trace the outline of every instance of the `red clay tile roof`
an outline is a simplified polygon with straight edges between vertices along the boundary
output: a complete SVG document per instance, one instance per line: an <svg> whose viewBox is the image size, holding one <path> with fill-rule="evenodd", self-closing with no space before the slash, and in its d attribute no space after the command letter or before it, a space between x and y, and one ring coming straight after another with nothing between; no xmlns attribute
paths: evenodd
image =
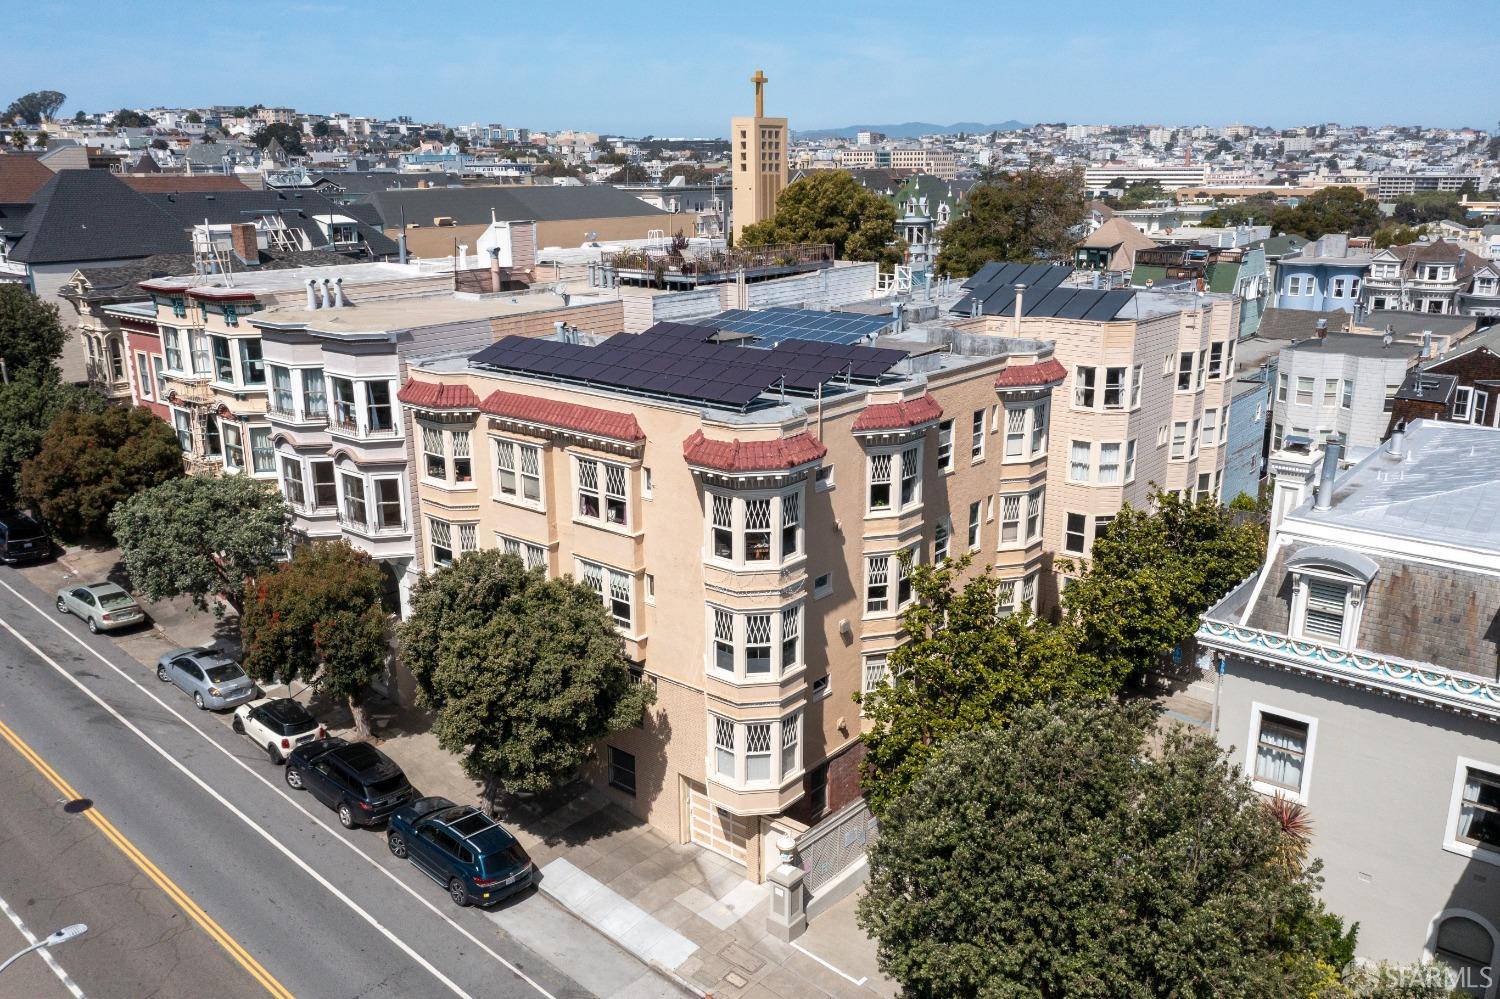
<svg viewBox="0 0 1500 999"><path fill-rule="evenodd" d="M781 439L743 441L736 439L726 441L709 439L700 431L696 431L683 441L684 456L688 465L728 472L766 472L788 470L820 459L826 454L827 448L812 434L805 432Z"/></svg>
<svg viewBox="0 0 1500 999"><path fill-rule="evenodd" d="M927 394L918 399L906 402L874 404L867 406L856 420L852 428L854 432L902 429L921 425L936 420L942 416L943 410L931 394Z"/></svg>
<svg viewBox="0 0 1500 999"><path fill-rule="evenodd" d="M435 409L478 409L478 399L476 393L466 385L456 385L433 383L410 379L399 391L398 398L401 402L419 407Z"/></svg>
<svg viewBox="0 0 1500 999"><path fill-rule="evenodd" d="M646 436L633 415L587 406L533 397L497 390L485 398L479 407L483 412L509 419L548 426L629 443L644 441Z"/></svg>
<svg viewBox="0 0 1500 999"><path fill-rule="evenodd" d="M1056 359L1050 359L1036 364L1010 366L1004 369L996 379L995 384L996 388L1007 388L1041 386L1064 380L1066 376L1066 369Z"/></svg>

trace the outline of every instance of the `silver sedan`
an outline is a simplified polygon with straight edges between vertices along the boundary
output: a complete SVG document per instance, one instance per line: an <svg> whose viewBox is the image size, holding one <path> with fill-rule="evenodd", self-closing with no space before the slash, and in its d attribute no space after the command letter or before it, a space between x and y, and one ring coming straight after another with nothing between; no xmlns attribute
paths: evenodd
<svg viewBox="0 0 1500 999"><path fill-rule="evenodd" d="M257 698L260 692L255 684L237 663L220 652L210 649L183 648L169 652L160 657L157 666L157 677L164 682L170 682L192 696L196 707L206 710L220 710L233 707Z"/></svg>
<svg viewBox="0 0 1500 999"><path fill-rule="evenodd" d="M146 619L143 610L128 591L112 582L64 587L58 591L56 605L59 613L72 613L85 620L90 631L95 633L136 624Z"/></svg>

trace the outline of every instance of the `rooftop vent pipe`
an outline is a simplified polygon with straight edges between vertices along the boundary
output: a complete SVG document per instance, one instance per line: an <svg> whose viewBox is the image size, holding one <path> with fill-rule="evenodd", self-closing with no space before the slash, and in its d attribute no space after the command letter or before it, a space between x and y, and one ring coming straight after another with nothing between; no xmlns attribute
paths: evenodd
<svg viewBox="0 0 1500 999"><path fill-rule="evenodd" d="M1405 433L1404 426L1395 430L1391 435L1389 439L1389 452L1391 457L1399 461L1404 459L1405 455Z"/></svg>
<svg viewBox="0 0 1500 999"><path fill-rule="evenodd" d="M306 309L315 311L318 307L316 296L316 279L309 278L306 282Z"/></svg>
<svg viewBox="0 0 1500 999"><path fill-rule="evenodd" d="M1338 467L1343 455L1343 445L1338 443L1327 443L1325 447L1314 507L1317 510L1327 510L1331 508L1335 481L1338 473Z"/></svg>
<svg viewBox="0 0 1500 999"><path fill-rule="evenodd" d="M1315 327L1317 337L1321 340L1326 339L1327 333L1327 320L1321 318L1316 321Z"/></svg>
<svg viewBox="0 0 1500 999"><path fill-rule="evenodd" d="M334 299L334 308L345 308L345 301L342 288L342 276L334 279L333 285Z"/></svg>

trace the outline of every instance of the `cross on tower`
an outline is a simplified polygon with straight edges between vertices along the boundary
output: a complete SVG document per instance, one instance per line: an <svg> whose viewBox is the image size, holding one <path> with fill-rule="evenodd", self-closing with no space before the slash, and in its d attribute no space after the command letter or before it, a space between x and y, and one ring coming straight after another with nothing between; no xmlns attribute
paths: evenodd
<svg viewBox="0 0 1500 999"><path fill-rule="evenodd" d="M749 80L755 85L755 98L756 106L755 113L756 117L764 117L764 86L768 81L762 70L757 69L755 73Z"/></svg>

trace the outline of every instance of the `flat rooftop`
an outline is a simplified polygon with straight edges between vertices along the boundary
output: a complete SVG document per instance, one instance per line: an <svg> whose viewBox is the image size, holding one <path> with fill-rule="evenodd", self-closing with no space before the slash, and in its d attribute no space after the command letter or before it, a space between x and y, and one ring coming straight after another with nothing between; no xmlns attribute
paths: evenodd
<svg viewBox="0 0 1500 999"><path fill-rule="evenodd" d="M1500 429L1421 419L1408 425L1401 459L1392 456L1388 445L1377 449L1337 479L1331 508L1317 511L1308 500L1287 519L1441 544L1489 554L1500 554L1500 445Z"/></svg>
<svg viewBox="0 0 1500 999"><path fill-rule="evenodd" d="M235 270L227 274L189 274L151 279L153 283L186 285L194 289L219 288L258 293L269 293L303 288L308 279L335 280L342 278L345 288L361 284L434 277L441 273L415 265L384 262L353 262L343 265L304 267L262 271L252 268Z"/></svg>
<svg viewBox="0 0 1500 999"><path fill-rule="evenodd" d="M489 319L558 309L605 300L579 297L568 298L549 292L478 297L445 293L380 298L361 303L356 301L341 308L307 309L302 302L289 303L254 313L248 320L255 325L294 326L322 333L362 333L419 328L451 323Z"/></svg>
<svg viewBox="0 0 1500 999"><path fill-rule="evenodd" d="M1369 334L1353 334L1332 332L1321 338L1315 336L1285 344L1282 349L1303 352L1319 352L1327 354L1341 354L1359 357L1388 358L1410 361L1422 351L1419 344L1394 341L1389 346L1385 344L1383 335Z"/></svg>

